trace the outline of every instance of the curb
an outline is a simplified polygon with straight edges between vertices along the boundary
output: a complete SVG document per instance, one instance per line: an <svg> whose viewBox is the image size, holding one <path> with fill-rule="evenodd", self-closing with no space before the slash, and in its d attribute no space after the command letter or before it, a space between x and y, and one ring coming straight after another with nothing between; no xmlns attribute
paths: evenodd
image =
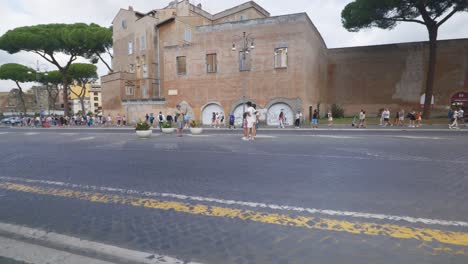
<svg viewBox="0 0 468 264"><path fill-rule="evenodd" d="M81 239L74 237L59 234L52 232L47 232L43 230L26 227L10 224L0 223L0 236L8 237L19 240L36 244L54 249L88 257L121 264L201 264L199 263L182 261L171 257L150 253L131 250L118 247Z"/></svg>

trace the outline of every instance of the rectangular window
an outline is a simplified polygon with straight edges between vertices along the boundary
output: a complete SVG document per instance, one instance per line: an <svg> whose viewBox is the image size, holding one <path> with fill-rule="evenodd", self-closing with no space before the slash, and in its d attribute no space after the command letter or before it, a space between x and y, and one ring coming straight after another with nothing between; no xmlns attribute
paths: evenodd
<svg viewBox="0 0 468 264"><path fill-rule="evenodd" d="M145 50L146 48L146 40L145 36L141 36L140 39L140 50Z"/></svg>
<svg viewBox="0 0 468 264"><path fill-rule="evenodd" d="M275 48L274 66L276 68L287 68L288 64L288 49L286 48L277 48L276 50Z"/></svg>
<svg viewBox="0 0 468 264"><path fill-rule="evenodd" d="M97 103L95 103L94 106L97 107L100 105Z"/></svg>
<svg viewBox="0 0 468 264"><path fill-rule="evenodd" d="M185 31L185 41L190 42L191 42L191 30L190 28L186 28Z"/></svg>
<svg viewBox="0 0 468 264"><path fill-rule="evenodd" d="M145 65L144 63L142 68L143 70L143 78L148 78L148 71L146 63Z"/></svg>
<svg viewBox="0 0 468 264"><path fill-rule="evenodd" d="M186 57L184 56L180 56L176 58L177 66L177 74L180 75L185 75L187 73L186 64Z"/></svg>
<svg viewBox="0 0 468 264"><path fill-rule="evenodd" d="M129 70L129 73L135 73L135 65L133 64L129 64L129 68L128 66Z"/></svg>
<svg viewBox="0 0 468 264"><path fill-rule="evenodd" d="M206 57L207 73L216 73L217 71L217 54L207 54Z"/></svg>
<svg viewBox="0 0 468 264"><path fill-rule="evenodd" d="M250 71L251 67L251 62L250 64L251 59L250 56L250 52L248 51L240 51L239 54L239 67L240 71Z"/></svg>
<svg viewBox="0 0 468 264"><path fill-rule="evenodd" d="M128 43L128 55L132 55L133 53L133 42L131 41L129 42Z"/></svg>
<svg viewBox="0 0 468 264"><path fill-rule="evenodd" d="M148 87L144 86L142 88L142 97L145 98L147 97L147 88Z"/></svg>
<svg viewBox="0 0 468 264"><path fill-rule="evenodd" d="M126 86L125 89L126 87L126 95L130 96L133 95L134 95L134 87L130 86Z"/></svg>
<svg viewBox="0 0 468 264"><path fill-rule="evenodd" d="M98 97L94 97L94 101L99 101L99 98Z"/></svg>
<svg viewBox="0 0 468 264"><path fill-rule="evenodd" d="M127 21L126 20L122 20L122 27L123 29L127 29Z"/></svg>
<svg viewBox="0 0 468 264"><path fill-rule="evenodd" d="M244 20L248 20L248 16L246 15L240 15L240 19L241 21Z"/></svg>

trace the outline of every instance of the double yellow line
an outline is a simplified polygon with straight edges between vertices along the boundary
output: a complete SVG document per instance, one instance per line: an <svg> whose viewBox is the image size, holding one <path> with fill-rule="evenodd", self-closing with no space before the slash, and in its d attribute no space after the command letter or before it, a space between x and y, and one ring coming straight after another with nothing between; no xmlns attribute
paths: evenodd
<svg viewBox="0 0 468 264"><path fill-rule="evenodd" d="M356 222L308 216L292 216L284 214L257 212L252 210L245 210L198 204L194 204L172 201L165 201L149 198L110 194L95 192L80 191L69 189L51 188L38 186L34 186L5 182L0 182L0 189L36 194L76 199L98 203L127 205L162 210L168 210L195 215L200 215L212 217L221 217L284 226L318 230L332 231L373 236L380 236L391 237L401 239L412 239L427 242L438 242L451 245L468 247L468 233L447 231L425 228L412 228L398 225L361 222Z"/></svg>

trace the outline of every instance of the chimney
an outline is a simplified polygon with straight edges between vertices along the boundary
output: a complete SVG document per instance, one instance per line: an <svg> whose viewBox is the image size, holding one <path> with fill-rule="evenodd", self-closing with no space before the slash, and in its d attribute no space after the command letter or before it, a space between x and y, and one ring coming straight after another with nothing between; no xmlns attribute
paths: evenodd
<svg viewBox="0 0 468 264"><path fill-rule="evenodd" d="M128 9L130 11L134 11L133 6L129 6Z"/></svg>
<svg viewBox="0 0 468 264"><path fill-rule="evenodd" d="M197 6L197 8L202 9L202 4L200 2Z"/></svg>

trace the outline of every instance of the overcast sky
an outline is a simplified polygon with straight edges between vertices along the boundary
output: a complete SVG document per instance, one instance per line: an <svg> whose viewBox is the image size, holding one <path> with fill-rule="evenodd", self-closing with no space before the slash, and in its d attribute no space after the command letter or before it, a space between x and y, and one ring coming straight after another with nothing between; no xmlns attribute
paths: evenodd
<svg viewBox="0 0 468 264"><path fill-rule="evenodd" d="M108 27L120 8L128 8L129 4L136 10L144 12L166 6L170 0L37 0L0 0L0 34L4 34L7 30L22 26L51 23L69 23L80 22L89 23L93 22ZM256 2L270 12L272 16L303 12L307 12L309 16L321 33L326 43L329 48L382 44L403 42L422 41L427 41L427 33L424 26L412 23L402 23L395 29L391 31L376 29L365 30L358 33L351 33L342 28L340 14L346 4L353 0L290 0L286 1L272 0L256 0ZM439 39L468 38L468 13L460 13L447 22L440 30ZM0 50L0 64L15 62L35 67L37 59L41 69L55 70L54 66L46 63L43 59L31 53L19 53L11 55ZM191 0L192 4L202 3L204 9L212 13L216 13L244 2L244 0ZM12 81L0 81L0 91L7 91L16 86ZM99 63L99 75L106 74L106 68ZM33 84L26 84L27 88Z"/></svg>

